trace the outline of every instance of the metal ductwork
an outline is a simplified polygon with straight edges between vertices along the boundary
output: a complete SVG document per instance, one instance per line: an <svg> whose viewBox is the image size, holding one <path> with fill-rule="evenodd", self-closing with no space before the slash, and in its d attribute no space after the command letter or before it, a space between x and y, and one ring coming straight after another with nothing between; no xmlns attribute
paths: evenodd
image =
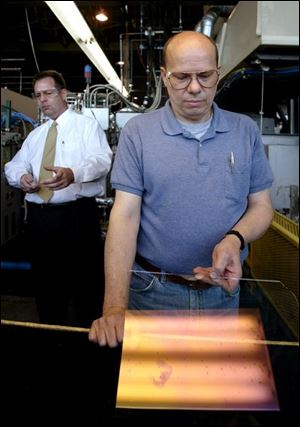
<svg viewBox="0 0 300 427"><path fill-rule="evenodd" d="M203 17L196 25L194 31L202 33L210 37L212 37L215 24L219 16L224 17L228 17L233 9L233 6L216 6L218 7L213 7L208 10L208 11Z"/></svg>
<svg viewBox="0 0 300 427"><path fill-rule="evenodd" d="M272 53L274 60L277 52L277 56L283 53L284 47L286 54L296 55L296 49L299 45L299 1L293 1L285 2L269 1L240 1L235 8L234 12L229 17L227 21L217 35L216 42L218 46L221 70L220 79L224 78L229 73L256 51L265 56ZM277 46L278 52L275 51Z"/></svg>

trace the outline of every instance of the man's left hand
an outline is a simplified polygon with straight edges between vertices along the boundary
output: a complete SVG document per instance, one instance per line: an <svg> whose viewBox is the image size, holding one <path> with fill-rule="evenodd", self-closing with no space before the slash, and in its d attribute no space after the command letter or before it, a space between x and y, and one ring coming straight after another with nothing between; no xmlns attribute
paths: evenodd
<svg viewBox="0 0 300 427"><path fill-rule="evenodd" d="M42 181L39 184L54 191L60 190L67 187L72 183L74 182L74 175L72 169L68 168L61 167L57 167L53 166L54 167L46 167L44 168L48 171L53 171L55 174L52 178Z"/></svg>
<svg viewBox="0 0 300 427"><path fill-rule="evenodd" d="M222 287L229 292L231 292L239 285L239 280L242 276L242 268L240 258L240 254L239 245L235 244L237 239L231 239L227 238L220 241L214 248L212 256L212 267L203 267L199 266L193 269L196 278L212 285L217 285Z"/></svg>

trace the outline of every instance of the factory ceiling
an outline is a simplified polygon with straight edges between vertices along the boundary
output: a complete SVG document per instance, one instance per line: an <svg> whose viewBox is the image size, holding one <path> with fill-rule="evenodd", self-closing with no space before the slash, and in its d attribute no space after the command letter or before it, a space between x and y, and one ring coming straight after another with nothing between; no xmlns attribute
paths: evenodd
<svg viewBox="0 0 300 427"><path fill-rule="evenodd" d="M85 88L84 66L90 62L44 1L3 1L1 14L2 44L1 67L2 71L1 86L8 88L27 95L31 95L31 84L32 76L39 70L50 69L56 69L64 74L69 90L79 92ZM149 1L139 1L127 0L112 1L79 1L75 2L91 29L101 47L118 74L121 74L118 63L120 59L120 35L136 33L136 43L132 43L131 62L131 76L134 90L139 91L145 85L149 50L149 44L153 43L154 47L160 49L165 41L172 33L182 30L193 30L206 12L216 4L210 2L175 0L171 2L153 0ZM96 12L103 8L107 13L109 18L107 22L101 23L95 19ZM93 66L92 84L107 83ZM139 43L137 39L144 37L148 28L156 32L154 37ZM237 2L230 1L221 4L234 6Z"/></svg>

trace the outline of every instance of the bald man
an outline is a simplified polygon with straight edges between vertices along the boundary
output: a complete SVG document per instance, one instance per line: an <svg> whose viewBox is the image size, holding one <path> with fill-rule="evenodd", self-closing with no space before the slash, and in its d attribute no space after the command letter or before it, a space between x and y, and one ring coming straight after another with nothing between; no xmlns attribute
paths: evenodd
<svg viewBox="0 0 300 427"><path fill-rule="evenodd" d="M164 46L161 73L169 98L164 107L155 111L140 115L130 120L122 130L111 178L112 185L116 190L116 198L111 214L105 249L105 260L106 286L102 317L93 322L89 336L90 340L101 345L117 346L123 339L125 309L146 310L176 310L235 309L239 307L239 279L242 274L242 264L248 253L247 244L261 236L271 224L273 212L270 195L272 173L265 154L260 134L255 122L246 116L222 110L214 102L219 76L217 48L213 40L202 34L191 31L185 31L170 38Z"/></svg>

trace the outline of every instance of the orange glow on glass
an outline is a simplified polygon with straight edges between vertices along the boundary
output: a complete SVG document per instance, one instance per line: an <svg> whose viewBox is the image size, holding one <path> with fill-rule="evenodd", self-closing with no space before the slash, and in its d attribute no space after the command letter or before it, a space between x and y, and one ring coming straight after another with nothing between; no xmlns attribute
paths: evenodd
<svg viewBox="0 0 300 427"><path fill-rule="evenodd" d="M130 311L126 312L124 340L117 397L117 407L124 408L234 410L279 410L278 401L267 346L263 343L265 338L262 324L258 310L216 311L210 310L197 312L180 312Z"/></svg>

